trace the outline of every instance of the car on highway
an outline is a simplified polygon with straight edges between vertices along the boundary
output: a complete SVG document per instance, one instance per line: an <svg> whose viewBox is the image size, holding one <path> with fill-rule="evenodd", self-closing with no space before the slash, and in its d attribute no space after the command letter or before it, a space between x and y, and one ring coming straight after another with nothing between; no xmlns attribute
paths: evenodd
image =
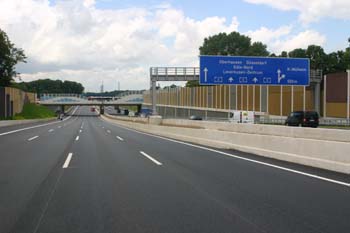
<svg viewBox="0 0 350 233"><path fill-rule="evenodd" d="M285 125L290 126L296 126L309 127L313 127L315 128L319 126L319 114L315 111L295 111L290 113L285 122Z"/></svg>
<svg viewBox="0 0 350 233"><path fill-rule="evenodd" d="M203 120L201 116L193 115L191 116L190 116L189 120Z"/></svg>

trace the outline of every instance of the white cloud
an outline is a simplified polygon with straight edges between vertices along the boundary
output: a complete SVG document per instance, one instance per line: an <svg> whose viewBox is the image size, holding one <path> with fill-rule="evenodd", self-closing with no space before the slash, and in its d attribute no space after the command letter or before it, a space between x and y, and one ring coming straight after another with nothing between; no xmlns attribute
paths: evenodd
<svg viewBox="0 0 350 233"><path fill-rule="evenodd" d="M103 79L106 90L114 90L118 79L124 89L143 89L149 87L149 78L148 71L150 66L198 66L199 48L204 38L222 32L238 31L239 22L236 17L229 19L215 16L197 20L186 16L183 11L174 8L166 4L150 8L100 9L96 8L94 0L58 0L54 6L47 0L0 0L0 27L7 32L10 38L18 47L23 47L28 58L28 63L19 66L19 70L22 74L22 79L26 81L42 78L67 79L81 82L88 90L98 91ZM269 50L278 53L283 50L289 50L299 47L304 47L310 44L325 44L325 37L311 30L295 33L292 26L284 26L276 29L263 27L255 31L249 31L245 34L251 36L254 41L262 41L268 45Z"/></svg>
<svg viewBox="0 0 350 233"><path fill-rule="evenodd" d="M149 82L147 72L150 66L181 65L197 65L198 55L198 49L204 38L222 31L230 32L237 29L238 25L237 19L233 18L231 22L227 22L225 18L213 17L197 21L185 16L181 10L174 9L167 5L150 8L134 8L109 10L95 8L95 0L86 0L56 1L56 5L50 5L49 0L0 0L0 27L7 32L10 38L18 47L22 47L29 58L27 64L20 66L23 80L29 79L48 78L72 79L83 83L87 90L97 89L103 79L108 90L114 89L117 78L124 81L124 87L129 89L148 88Z"/></svg>
<svg viewBox="0 0 350 233"><path fill-rule="evenodd" d="M306 30L308 31L301 32L284 40L276 40L276 41L272 43L271 47L278 53L282 51L290 51L296 48L307 48L308 45L318 45L322 46L324 45L326 41L326 37L315 31L310 30Z"/></svg>
<svg viewBox="0 0 350 233"><path fill-rule="evenodd" d="M324 17L329 17L333 18L340 19L350 20L350 0L244 0L247 2L255 4L264 4L281 10L288 11L292 10L300 12L299 19L304 23L308 23L317 21Z"/></svg>
<svg viewBox="0 0 350 233"><path fill-rule="evenodd" d="M249 31L244 33L251 37L253 41L260 41L268 45L268 50L274 53L279 54L283 51L290 51L296 48L307 48L307 46L312 44L317 45L324 46L326 41L326 37L318 32L312 30L308 30L301 32L297 33L293 33L293 26L283 26L276 29L270 29L265 27L261 27L260 29L253 31Z"/></svg>

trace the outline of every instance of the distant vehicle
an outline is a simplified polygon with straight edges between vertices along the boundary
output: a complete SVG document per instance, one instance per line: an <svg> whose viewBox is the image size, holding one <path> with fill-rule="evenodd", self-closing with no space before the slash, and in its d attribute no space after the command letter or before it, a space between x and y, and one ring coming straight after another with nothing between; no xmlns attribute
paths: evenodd
<svg viewBox="0 0 350 233"><path fill-rule="evenodd" d="M229 121L235 123L254 123L254 120L255 112L251 111L231 111L230 114Z"/></svg>
<svg viewBox="0 0 350 233"><path fill-rule="evenodd" d="M95 112L96 111L95 107L91 107L90 111L91 109L91 112Z"/></svg>
<svg viewBox="0 0 350 233"><path fill-rule="evenodd" d="M152 115L152 109L143 108L142 110L141 108L140 115L140 116L145 118L151 115Z"/></svg>
<svg viewBox="0 0 350 233"><path fill-rule="evenodd" d="M190 116L189 120L190 119L191 120L203 120L201 116L194 115Z"/></svg>
<svg viewBox="0 0 350 233"><path fill-rule="evenodd" d="M58 118L57 119L62 121L64 117L64 114L63 113L59 113L58 116Z"/></svg>
<svg viewBox="0 0 350 233"><path fill-rule="evenodd" d="M285 122L285 125L292 126L312 127L316 128L317 127L319 126L319 116L317 112L315 111L293 111L295 112L291 112Z"/></svg>

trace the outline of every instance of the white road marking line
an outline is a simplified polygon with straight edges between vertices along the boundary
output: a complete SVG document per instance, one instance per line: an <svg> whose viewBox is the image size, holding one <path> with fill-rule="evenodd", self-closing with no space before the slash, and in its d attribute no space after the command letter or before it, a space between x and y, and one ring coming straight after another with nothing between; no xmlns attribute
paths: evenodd
<svg viewBox="0 0 350 233"><path fill-rule="evenodd" d="M140 153L153 162L159 166L163 165L162 164L162 163L153 158L144 152L142 151L140 151Z"/></svg>
<svg viewBox="0 0 350 233"><path fill-rule="evenodd" d="M75 140L76 141L80 140L79 139L79 136L77 136Z"/></svg>
<svg viewBox="0 0 350 233"><path fill-rule="evenodd" d="M104 126L101 127L104 129Z"/></svg>
<svg viewBox="0 0 350 233"><path fill-rule="evenodd" d="M62 126L58 126L58 128L62 128Z"/></svg>
<svg viewBox="0 0 350 233"><path fill-rule="evenodd" d="M48 130L48 132L53 132L54 130L55 129L52 129Z"/></svg>
<svg viewBox="0 0 350 233"><path fill-rule="evenodd" d="M124 139L118 136L116 136L117 139L121 141L124 141Z"/></svg>
<svg viewBox="0 0 350 233"><path fill-rule="evenodd" d="M63 169L68 168L70 162L72 157L73 153L69 153L65 161L65 163L64 163L62 168L65 168Z"/></svg>
<svg viewBox="0 0 350 233"><path fill-rule="evenodd" d="M107 133L111 133L111 131L109 130L107 130Z"/></svg>
<svg viewBox="0 0 350 233"><path fill-rule="evenodd" d="M54 124L61 123L62 121L66 121L70 119L72 117L70 116L66 118L61 121L52 122L45 124L33 126L24 128L11 131L2 133L0 133L0 136L2 136L18 132L27 130L36 128L41 127L42 127Z"/></svg>
<svg viewBox="0 0 350 233"><path fill-rule="evenodd" d="M31 141L39 137L40 136L35 136L33 137L28 139L28 141Z"/></svg>
<svg viewBox="0 0 350 233"><path fill-rule="evenodd" d="M209 148L202 146L192 144L168 138L147 133L142 132L125 127L119 125L114 123L108 122L110 123L117 126L118 127L131 131L141 134L146 135L157 138L173 142L193 147L213 152L231 157L255 163L266 166L271 167L282 170L301 175L321 180L340 185L350 187L350 183L348 183L328 178L317 175L296 170L264 162L258 161L259 160L250 159L232 154L217 150Z"/></svg>
<svg viewBox="0 0 350 233"><path fill-rule="evenodd" d="M79 133L82 133L82 130L80 128Z"/></svg>

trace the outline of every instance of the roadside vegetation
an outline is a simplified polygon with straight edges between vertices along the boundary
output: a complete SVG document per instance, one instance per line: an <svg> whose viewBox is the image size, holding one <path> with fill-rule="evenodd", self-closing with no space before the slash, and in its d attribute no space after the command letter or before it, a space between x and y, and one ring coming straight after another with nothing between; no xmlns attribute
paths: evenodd
<svg viewBox="0 0 350 233"><path fill-rule="evenodd" d="M55 117L56 115L54 111L48 108L47 107L29 103L30 104L25 104L21 113L15 115L12 119L14 120L33 119L39 119Z"/></svg>

